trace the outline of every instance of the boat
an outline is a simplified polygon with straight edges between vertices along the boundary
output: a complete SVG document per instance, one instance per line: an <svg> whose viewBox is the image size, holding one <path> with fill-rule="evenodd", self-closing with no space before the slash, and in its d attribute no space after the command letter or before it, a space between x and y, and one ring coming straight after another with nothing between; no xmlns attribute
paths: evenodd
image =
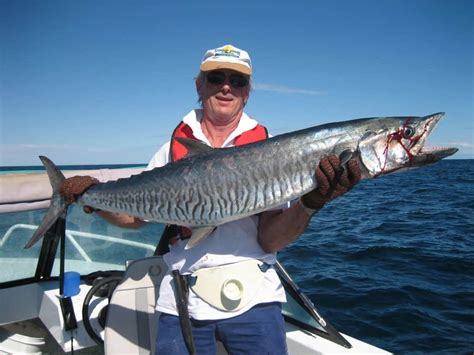
<svg viewBox="0 0 474 355"><path fill-rule="evenodd" d="M167 269L162 257L154 255L163 225L150 223L140 230L128 230L109 225L93 214L84 214L79 206L69 207L67 220L62 218L48 231L42 240L29 250L23 248L47 211L52 190L45 172L19 172L0 175L0 300L0 353L29 353L33 354L48 353L146 354L153 353L158 313L154 310L161 280ZM323 318L309 298L298 287L281 264L275 265L289 300L281 310L285 319L286 334L289 354L389 354L389 352L337 331L327 319ZM65 171L65 176L90 175L104 182L141 173L142 168ZM224 347L218 343L218 354L226 354ZM76 284L71 281L76 274Z"/></svg>

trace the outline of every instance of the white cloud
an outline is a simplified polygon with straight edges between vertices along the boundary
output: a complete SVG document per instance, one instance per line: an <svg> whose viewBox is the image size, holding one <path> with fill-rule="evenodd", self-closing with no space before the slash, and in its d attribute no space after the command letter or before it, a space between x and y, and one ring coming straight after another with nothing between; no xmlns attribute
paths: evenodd
<svg viewBox="0 0 474 355"><path fill-rule="evenodd" d="M311 95L315 96L320 95L326 95L328 92L321 91L302 89L279 85L271 84L259 83L255 83L251 85L254 90L274 92L288 94L296 94Z"/></svg>

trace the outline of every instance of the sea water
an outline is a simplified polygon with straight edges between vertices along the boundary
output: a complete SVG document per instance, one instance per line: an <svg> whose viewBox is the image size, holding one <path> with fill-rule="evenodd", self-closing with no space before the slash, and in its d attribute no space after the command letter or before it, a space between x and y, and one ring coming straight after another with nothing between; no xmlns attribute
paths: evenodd
<svg viewBox="0 0 474 355"><path fill-rule="evenodd" d="M445 160L431 166L362 182L345 196L328 205L315 216L305 234L279 254L279 259L303 290L315 304L322 315L340 331L395 353L412 353L472 354L474 350L474 160Z"/></svg>

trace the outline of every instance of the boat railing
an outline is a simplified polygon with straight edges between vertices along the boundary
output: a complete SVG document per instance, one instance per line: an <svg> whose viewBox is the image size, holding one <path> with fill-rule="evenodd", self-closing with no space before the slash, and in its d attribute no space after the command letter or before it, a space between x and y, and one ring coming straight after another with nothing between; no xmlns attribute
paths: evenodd
<svg viewBox="0 0 474 355"><path fill-rule="evenodd" d="M37 243L33 248L24 249L25 244L32 236L50 203L52 189L46 172L14 172L0 175L0 256L3 262L11 266L0 273L0 288L16 282L23 283L32 278L33 280L46 279L57 274L57 241L50 240L46 243ZM69 208L65 236L67 242L69 266L84 274L90 273L95 268L123 268L126 261L153 255L155 248L154 242L157 234L161 233L162 225L153 224L141 230L128 230L106 224L95 214L89 215L82 213L82 208L74 205ZM112 169L82 170L68 170L62 171L66 178L78 175L86 175L95 177L101 182L117 180L141 173L143 168L116 168Z"/></svg>
<svg viewBox="0 0 474 355"><path fill-rule="evenodd" d="M145 249L154 252L156 247L154 245L133 241L111 236L93 233L69 230L66 230L65 234L67 239L68 239L79 254L86 262L92 262L92 260L84 249L77 240L79 238L87 238L110 242ZM4 245L14 232L19 229L24 229L33 231L37 229L38 225L24 224L15 224L8 229L0 241L0 249Z"/></svg>

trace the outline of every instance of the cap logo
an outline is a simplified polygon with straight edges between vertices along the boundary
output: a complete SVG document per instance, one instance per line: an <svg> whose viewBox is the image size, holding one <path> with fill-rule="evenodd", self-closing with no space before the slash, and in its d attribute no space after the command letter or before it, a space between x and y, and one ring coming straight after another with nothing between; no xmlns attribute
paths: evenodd
<svg viewBox="0 0 474 355"><path fill-rule="evenodd" d="M238 58L240 57L240 51L238 51L233 47L231 45L227 45L222 48L217 49L216 48L214 57L224 56Z"/></svg>

